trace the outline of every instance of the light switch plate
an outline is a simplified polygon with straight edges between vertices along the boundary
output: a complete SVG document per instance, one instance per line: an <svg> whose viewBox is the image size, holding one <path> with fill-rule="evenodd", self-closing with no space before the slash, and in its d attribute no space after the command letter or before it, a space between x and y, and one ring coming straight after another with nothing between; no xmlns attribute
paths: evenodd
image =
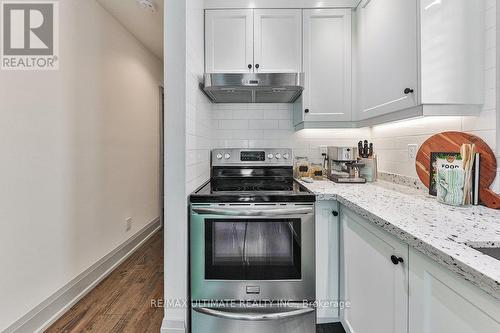
<svg viewBox="0 0 500 333"><path fill-rule="evenodd" d="M416 144L408 144L408 158L411 160L415 160L416 158L418 147L418 145Z"/></svg>
<svg viewBox="0 0 500 333"><path fill-rule="evenodd" d="M327 153L327 146L320 146L319 149L320 147L320 152L322 155L326 155Z"/></svg>
<svg viewBox="0 0 500 333"><path fill-rule="evenodd" d="M131 230L132 229L133 219L130 217L126 219L126 226L125 228L127 232Z"/></svg>

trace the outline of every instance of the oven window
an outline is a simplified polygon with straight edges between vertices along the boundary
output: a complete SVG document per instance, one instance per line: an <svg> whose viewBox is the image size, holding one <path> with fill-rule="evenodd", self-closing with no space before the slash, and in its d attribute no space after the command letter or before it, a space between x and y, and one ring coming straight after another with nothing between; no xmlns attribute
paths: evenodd
<svg viewBox="0 0 500 333"><path fill-rule="evenodd" d="M236 280L301 279L301 226L300 219L205 219L205 279Z"/></svg>

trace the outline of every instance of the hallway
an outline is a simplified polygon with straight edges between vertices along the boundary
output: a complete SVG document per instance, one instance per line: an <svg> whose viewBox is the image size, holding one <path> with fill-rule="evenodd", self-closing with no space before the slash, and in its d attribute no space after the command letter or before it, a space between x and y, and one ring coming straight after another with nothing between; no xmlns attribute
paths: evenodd
<svg viewBox="0 0 500 333"><path fill-rule="evenodd" d="M46 331L50 333L73 332L142 332L159 332L163 316L163 308L156 308L151 306L151 301L163 298L163 229L160 229L135 252L94 289L76 304Z"/></svg>

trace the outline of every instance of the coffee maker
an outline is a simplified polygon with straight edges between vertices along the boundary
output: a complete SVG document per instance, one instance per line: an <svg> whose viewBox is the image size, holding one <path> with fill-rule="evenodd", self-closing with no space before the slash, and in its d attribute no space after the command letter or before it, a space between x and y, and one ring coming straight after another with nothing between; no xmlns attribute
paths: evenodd
<svg viewBox="0 0 500 333"><path fill-rule="evenodd" d="M357 147L328 147L327 151L328 165L327 171L328 179L338 183L366 183L366 179L360 176L360 169L364 167L364 164L358 161L359 152Z"/></svg>

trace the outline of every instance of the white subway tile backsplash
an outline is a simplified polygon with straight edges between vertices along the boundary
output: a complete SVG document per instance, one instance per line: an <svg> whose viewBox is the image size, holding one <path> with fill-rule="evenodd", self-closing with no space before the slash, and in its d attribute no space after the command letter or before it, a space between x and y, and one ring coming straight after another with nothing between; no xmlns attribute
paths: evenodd
<svg viewBox="0 0 500 333"><path fill-rule="evenodd" d="M262 119L263 117L263 110L253 110L245 108L243 109L234 109L232 112L234 120L235 119Z"/></svg>
<svg viewBox="0 0 500 333"><path fill-rule="evenodd" d="M292 119L292 110L288 109L279 109L273 110L275 109L271 109L269 110L265 110L264 115L264 119L276 119L280 120L287 119Z"/></svg>
<svg viewBox="0 0 500 333"><path fill-rule="evenodd" d="M492 28L487 29L485 39L485 49L487 50L491 48L495 48L496 46L496 28L494 27Z"/></svg>
<svg viewBox="0 0 500 333"><path fill-rule="evenodd" d="M253 129L279 129L279 121L277 120L249 120L248 127L248 128Z"/></svg>
<svg viewBox="0 0 500 333"><path fill-rule="evenodd" d="M222 129L232 130L233 129L247 129L249 128L249 124L248 120L237 120L231 119L233 120L219 120L219 128Z"/></svg>
<svg viewBox="0 0 500 333"><path fill-rule="evenodd" d="M213 119L218 119L216 120L223 119L233 119L233 111L229 109L216 109L212 111L213 113Z"/></svg>
<svg viewBox="0 0 500 333"><path fill-rule="evenodd" d="M254 129L250 130L231 130L231 133L228 135L233 139L259 139L263 138L263 133L264 131L259 129L253 130ZM227 135L226 138L228 137Z"/></svg>
<svg viewBox="0 0 500 333"><path fill-rule="evenodd" d="M485 66L485 70L493 68L496 66L496 47L492 48L485 50L485 56L484 60Z"/></svg>
<svg viewBox="0 0 500 333"><path fill-rule="evenodd" d="M291 130L286 130L274 129L272 130L263 130L263 138L268 139L285 139L293 137L295 131Z"/></svg>
<svg viewBox="0 0 500 333"><path fill-rule="evenodd" d="M462 128L464 131L485 130L495 130L496 124L496 110L484 110L479 117L463 117L462 122Z"/></svg>
<svg viewBox="0 0 500 333"><path fill-rule="evenodd" d="M484 87L486 90L489 89L495 89L496 85L496 67L494 67L486 70L485 69L484 77L485 81L484 82Z"/></svg>
<svg viewBox="0 0 500 333"><path fill-rule="evenodd" d="M485 18L485 27L486 29L495 28L496 24L496 6L492 6L486 9L484 20Z"/></svg>
<svg viewBox="0 0 500 333"><path fill-rule="evenodd" d="M287 129L294 130L293 121L292 119L287 119L285 120L279 120L278 125L280 130L281 129Z"/></svg>
<svg viewBox="0 0 500 333"><path fill-rule="evenodd" d="M249 140L229 139L223 139L219 140L214 140L214 143L213 148L248 148L249 146Z"/></svg>

